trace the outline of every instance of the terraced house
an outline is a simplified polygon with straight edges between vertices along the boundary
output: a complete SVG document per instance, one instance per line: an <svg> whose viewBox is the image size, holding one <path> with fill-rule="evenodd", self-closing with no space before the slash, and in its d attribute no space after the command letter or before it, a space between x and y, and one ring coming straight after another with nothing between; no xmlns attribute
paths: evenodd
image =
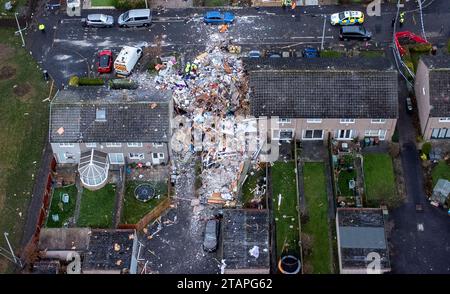
<svg viewBox="0 0 450 294"><path fill-rule="evenodd" d="M298 140L327 140L329 133L333 139L346 140L371 138L383 141L390 141L395 129L398 116L397 72L389 61L383 58L326 58L304 59L299 58L291 59L286 58L276 59L244 59L245 68L249 76L250 90L250 111L253 116L260 118L266 117L271 118L268 129L270 138L274 140L289 140L294 138Z"/></svg>
<svg viewBox="0 0 450 294"><path fill-rule="evenodd" d="M140 163L147 166L166 164L169 158L170 123L172 111L171 94L153 90L110 90L104 87L88 87L70 88L59 91L51 103L50 108L50 123L49 138L55 158L58 164L78 164L82 182L87 187L92 189L99 188L105 183L108 169L124 165L126 163ZM83 177L84 173L89 177Z"/></svg>
<svg viewBox="0 0 450 294"><path fill-rule="evenodd" d="M425 56L421 58L418 65L415 82L415 91L422 135L425 140L431 140L450 139L450 57L447 55L439 56Z"/></svg>

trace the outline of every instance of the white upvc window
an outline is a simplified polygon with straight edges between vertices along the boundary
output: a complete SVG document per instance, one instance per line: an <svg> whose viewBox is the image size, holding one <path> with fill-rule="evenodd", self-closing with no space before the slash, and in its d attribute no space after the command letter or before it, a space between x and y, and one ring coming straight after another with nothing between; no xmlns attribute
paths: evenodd
<svg viewBox="0 0 450 294"><path fill-rule="evenodd" d="M129 153L129 158L135 160L143 160L145 157L144 153Z"/></svg>
<svg viewBox="0 0 450 294"><path fill-rule="evenodd" d="M323 138L323 130L303 130L302 137L303 140L322 140Z"/></svg>
<svg viewBox="0 0 450 294"><path fill-rule="evenodd" d="M143 143L127 143L127 146L130 147L142 147L143 145Z"/></svg>
<svg viewBox="0 0 450 294"><path fill-rule="evenodd" d="M153 158L156 159L163 159L165 158L164 153L152 153Z"/></svg>
<svg viewBox="0 0 450 294"><path fill-rule="evenodd" d="M279 117L278 122L284 124L291 123L291 119L285 118L280 118Z"/></svg>
<svg viewBox="0 0 450 294"><path fill-rule="evenodd" d="M293 138L294 136L294 129L273 129L272 132L272 139L275 140L289 140Z"/></svg>
<svg viewBox="0 0 450 294"><path fill-rule="evenodd" d="M307 123L322 123L322 119L314 118L312 119L307 119Z"/></svg>
<svg viewBox="0 0 450 294"><path fill-rule="evenodd" d="M120 143L106 143L106 147L120 147L123 145Z"/></svg>
<svg viewBox="0 0 450 294"><path fill-rule="evenodd" d="M72 143L59 143L59 147L64 148L70 148L74 147L74 144Z"/></svg>
<svg viewBox="0 0 450 294"><path fill-rule="evenodd" d="M163 147L163 143L152 143L152 146L155 147Z"/></svg>
<svg viewBox="0 0 450 294"><path fill-rule="evenodd" d="M380 140L385 140L385 138L387 131L383 129L378 129L380 130L365 130L364 135L366 137L379 137Z"/></svg>
<svg viewBox="0 0 450 294"><path fill-rule="evenodd" d="M384 124L386 121L386 119L371 119L371 123L374 124Z"/></svg>
<svg viewBox="0 0 450 294"><path fill-rule="evenodd" d="M343 124L355 123L355 119L351 119L345 118L347 119L340 119L340 123Z"/></svg>
<svg viewBox="0 0 450 294"><path fill-rule="evenodd" d="M450 117L446 117L444 118L439 118L439 122L450 122Z"/></svg>
<svg viewBox="0 0 450 294"><path fill-rule="evenodd" d="M347 140L351 139L353 134L353 130L345 129L340 129L342 130L337 130L336 135L336 139L341 140Z"/></svg>
<svg viewBox="0 0 450 294"><path fill-rule="evenodd" d="M434 139L449 139L450 137L450 129L444 128L433 128L432 131L431 138Z"/></svg>
<svg viewBox="0 0 450 294"><path fill-rule="evenodd" d="M109 160L111 164L125 164L124 156L123 153L109 153L108 156L109 156Z"/></svg>
<svg viewBox="0 0 450 294"><path fill-rule="evenodd" d="M85 143L85 146L88 148L96 148L96 143Z"/></svg>

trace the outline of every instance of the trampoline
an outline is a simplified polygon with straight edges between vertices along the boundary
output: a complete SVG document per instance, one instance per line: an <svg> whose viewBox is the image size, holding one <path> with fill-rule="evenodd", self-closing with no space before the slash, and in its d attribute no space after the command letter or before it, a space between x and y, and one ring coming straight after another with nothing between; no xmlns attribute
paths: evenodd
<svg viewBox="0 0 450 294"><path fill-rule="evenodd" d="M144 202L146 202L150 200L155 197L155 188L150 184L144 183L146 184L141 184L136 187L134 193L137 200Z"/></svg>

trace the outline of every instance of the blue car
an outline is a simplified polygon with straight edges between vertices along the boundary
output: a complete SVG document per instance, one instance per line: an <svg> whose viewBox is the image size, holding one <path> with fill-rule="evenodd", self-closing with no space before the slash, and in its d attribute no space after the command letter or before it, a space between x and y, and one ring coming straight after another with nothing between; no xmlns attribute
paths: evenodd
<svg viewBox="0 0 450 294"><path fill-rule="evenodd" d="M235 17L233 13L229 12L226 12L222 13L218 11L210 11L204 14L204 22L208 24L229 24L233 22Z"/></svg>
<svg viewBox="0 0 450 294"><path fill-rule="evenodd" d="M305 48L302 53L303 57L308 58L314 58L319 57L319 53L317 49L309 47L310 48Z"/></svg>

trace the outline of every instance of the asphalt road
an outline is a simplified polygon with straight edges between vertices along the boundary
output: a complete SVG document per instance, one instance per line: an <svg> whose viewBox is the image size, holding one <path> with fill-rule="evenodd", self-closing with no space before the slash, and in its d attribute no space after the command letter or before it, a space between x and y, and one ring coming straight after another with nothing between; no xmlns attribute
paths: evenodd
<svg viewBox="0 0 450 294"><path fill-rule="evenodd" d="M450 273L450 232L449 228L450 219L444 210L433 207L426 199L424 190L422 169L415 143L416 134L411 115L407 114L405 109L407 92L405 82L400 79L399 104L399 118L398 122L399 138L401 149L400 153L405 181L407 196L405 203L390 213L390 219L394 221L394 227L390 234L391 254L391 265L394 273L430 274L445 273ZM416 212L415 204L423 204L424 212Z"/></svg>
<svg viewBox="0 0 450 294"><path fill-rule="evenodd" d="M205 44L211 35L218 32L217 26L207 26L202 21L203 9L194 8L181 10L167 10L158 14L154 12L154 22L150 28L86 28L81 25L81 18L90 13L100 12L113 15L116 19L121 12L117 10L84 10L81 17L69 17L64 14L49 14L36 17L38 21L45 23L47 28L44 34L36 30L36 23L27 31L27 46L43 68L47 69L56 82L58 87L66 83L71 75L87 75L95 72L96 54L103 49L111 49L118 54L122 45L153 45L157 37L162 38L163 52L176 51L193 56L204 50ZM328 48L344 47L349 48L357 47L386 49L390 46L392 37L391 21L397 11L395 5L382 5L381 16L366 16L365 27L374 34L370 42L360 42L356 41L342 42L338 40L339 29L330 25L328 15L341 9L334 6L315 6L297 9L294 16L289 9L284 11L280 8L268 8L262 9L248 8L235 10L236 18L235 23L230 26L227 33L232 42L243 47L243 54L253 49L285 51L299 51L308 46ZM435 41L440 46L444 46L450 31L449 27L441 25L450 17L449 10L445 13L431 5L425 9L425 19L427 35L431 41ZM417 13L408 13L403 29L420 32L420 19ZM348 6L348 9L366 10L359 6ZM441 21L436 22L437 15Z"/></svg>

